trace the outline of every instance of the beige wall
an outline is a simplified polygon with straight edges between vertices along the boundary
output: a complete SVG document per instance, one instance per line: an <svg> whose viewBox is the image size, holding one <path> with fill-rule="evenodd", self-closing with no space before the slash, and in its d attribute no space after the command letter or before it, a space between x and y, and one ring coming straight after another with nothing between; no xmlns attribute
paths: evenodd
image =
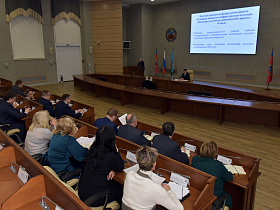
<svg viewBox="0 0 280 210"><path fill-rule="evenodd" d="M131 45L132 49L128 52L127 64L133 64L138 56L143 57L146 65L145 75L154 75L154 69L155 49L158 48L158 55L159 67L162 69L163 49L166 48L166 56L167 68L170 68L171 64L172 48L175 48L175 69L181 71L185 68L212 72L212 78L195 77L196 80L202 80L216 82L257 86L265 86L271 51L274 45L274 78L280 75L280 61L279 57L280 51L280 0L263 1L243 0L231 0L227 1L215 0L208 1L204 0L188 1L184 0L177 2L152 6L152 9L144 5L135 5L126 9L126 38L132 41ZM194 13L234 8L261 5L258 38L257 55L236 55L190 54L189 50L190 40L190 28L191 14ZM229 80L225 79L225 73L247 74L255 76L255 81L247 82L248 81ZM177 40L173 43L168 43L164 36L169 27L174 27L177 31ZM139 18L138 13L141 13L141 20L137 23L142 26L140 31L136 25L134 20ZM280 84L271 84L271 87L280 88ZM140 34L136 35L137 30Z"/></svg>
<svg viewBox="0 0 280 210"><path fill-rule="evenodd" d="M123 46L122 11L122 7L121 0L109 0L107 1L101 1L91 2L92 31L93 52L93 56L95 71L97 73L111 73L115 74L123 72Z"/></svg>

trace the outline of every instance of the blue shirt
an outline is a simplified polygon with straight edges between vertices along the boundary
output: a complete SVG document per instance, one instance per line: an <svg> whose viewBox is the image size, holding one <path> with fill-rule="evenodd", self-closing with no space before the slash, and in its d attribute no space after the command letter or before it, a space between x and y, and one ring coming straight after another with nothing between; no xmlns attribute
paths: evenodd
<svg viewBox="0 0 280 210"><path fill-rule="evenodd" d="M57 173L66 170L70 172L74 170L75 169L71 164L71 163L69 159L72 155L77 161L81 161L84 160L87 156L88 150L87 148L83 148L76 140L76 138L68 135L62 136L58 133L53 135L50 143L48 152L47 153L47 161L52 169Z"/></svg>
<svg viewBox="0 0 280 210"><path fill-rule="evenodd" d="M94 126L98 128L104 126L109 126L113 128L115 132L116 135L118 131L117 126L115 123L111 122L111 120L107 117L103 117L105 118L100 118L95 121Z"/></svg>

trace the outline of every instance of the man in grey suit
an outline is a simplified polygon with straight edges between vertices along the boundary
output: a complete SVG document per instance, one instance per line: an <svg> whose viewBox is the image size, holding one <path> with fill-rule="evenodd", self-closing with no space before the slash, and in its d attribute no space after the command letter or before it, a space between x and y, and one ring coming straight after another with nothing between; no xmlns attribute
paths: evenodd
<svg viewBox="0 0 280 210"><path fill-rule="evenodd" d="M185 164L187 164L189 163L189 159L187 154L185 152L185 148L183 147L180 148L180 145L176 142L172 140L172 137L174 133L175 129L175 125L171 122L165 122L162 127L163 131L163 135L158 135L154 136L153 141L153 147L157 149L159 153L166 156L176 160Z"/></svg>
<svg viewBox="0 0 280 210"><path fill-rule="evenodd" d="M122 125L119 127L118 136L128 140L139 145L144 145L151 146L151 142L148 140L143 136L144 132L136 128L137 124L137 119L135 114L129 114L126 116L126 120L127 124L126 125Z"/></svg>

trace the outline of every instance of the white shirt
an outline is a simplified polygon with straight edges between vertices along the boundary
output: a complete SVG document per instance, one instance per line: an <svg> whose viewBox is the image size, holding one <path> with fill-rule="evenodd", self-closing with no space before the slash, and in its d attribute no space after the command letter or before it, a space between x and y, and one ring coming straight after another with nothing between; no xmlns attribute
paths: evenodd
<svg viewBox="0 0 280 210"><path fill-rule="evenodd" d="M25 141L25 149L30 155L39 154L37 153L45 154L48 150L48 145L51 140L53 134L50 129L46 128L36 128L36 126L33 130L33 131L28 130Z"/></svg>
<svg viewBox="0 0 280 210"><path fill-rule="evenodd" d="M170 190L166 191L161 185L154 182L150 179L138 175L135 171L131 171L127 173L124 186L124 191L122 201L125 205L133 209L138 210L149 210L153 208L157 204L161 205L168 209L173 210L184 210L183 206L180 201L176 198L175 194ZM152 171L141 171L141 172L146 174L151 177Z"/></svg>

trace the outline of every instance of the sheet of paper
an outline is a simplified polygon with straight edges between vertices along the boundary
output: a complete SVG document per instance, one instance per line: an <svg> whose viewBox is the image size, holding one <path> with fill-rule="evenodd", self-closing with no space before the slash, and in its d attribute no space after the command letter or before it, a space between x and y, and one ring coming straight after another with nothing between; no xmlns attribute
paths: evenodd
<svg viewBox="0 0 280 210"><path fill-rule="evenodd" d="M0 152L3 148L3 147L0 143Z"/></svg>
<svg viewBox="0 0 280 210"><path fill-rule="evenodd" d="M196 150L196 146L186 143L185 144L184 146L186 150L191 150L189 151L195 152Z"/></svg>
<svg viewBox="0 0 280 210"><path fill-rule="evenodd" d="M126 113L118 118L119 120L122 124L122 125L126 125L126 119L127 113Z"/></svg>
<svg viewBox="0 0 280 210"><path fill-rule="evenodd" d="M190 150L185 149L185 152L188 156L190 159Z"/></svg>
<svg viewBox="0 0 280 210"><path fill-rule="evenodd" d="M165 181L165 178L163 177L158 176L157 174L153 173L151 177L151 178L155 183L160 184L164 181Z"/></svg>
<svg viewBox="0 0 280 210"><path fill-rule="evenodd" d="M232 163L232 159L225 157L221 155L218 155L217 158L217 160L221 162L226 165L231 165Z"/></svg>
<svg viewBox="0 0 280 210"><path fill-rule="evenodd" d="M152 138L157 135L161 135L159 134L161 133L151 132L151 136Z"/></svg>
<svg viewBox="0 0 280 210"><path fill-rule="evenodd" d="M91 138L87 137L81 137L75 140L77 140L77 141L82 147L87 148L89 149L92 144L95 140L96 137L95 136Z"/></svg>
<svg viewBox="0 0 280 210"><path fill-rule="evenodd" d="M174 182L170 181L168 184L170 187L172 191L179 200L183 200L181 199L189 193L189 189L186 187L181 186L183 185L179 185Z"/></svg>
<svg viewBox="0 0 280 210"><path fill-rule="evenodd" d="M144 135L144 136L147 140L152 141L153 138L149 135Z"/></svg>
<svg viewBox="0 0 280 210"><path fill-rule="evenodd" d="M86 113L88 110L89 109L83 108L84 113Z"/></svg>
<svg viewBox="0 0 280 210"><path fill-rule="evenodd" d="M123 170L126 174L127 173L131 171L137 172L139 169L139 164L137 164L135 165L130 167Z"/></svg>
<svg viewBox="0 0 280 210"><path fill-rule="evenodd" d="M137 163L136 156L135 154L129 151L127 151L126 158L127 159L135 163Z"/></svg>

